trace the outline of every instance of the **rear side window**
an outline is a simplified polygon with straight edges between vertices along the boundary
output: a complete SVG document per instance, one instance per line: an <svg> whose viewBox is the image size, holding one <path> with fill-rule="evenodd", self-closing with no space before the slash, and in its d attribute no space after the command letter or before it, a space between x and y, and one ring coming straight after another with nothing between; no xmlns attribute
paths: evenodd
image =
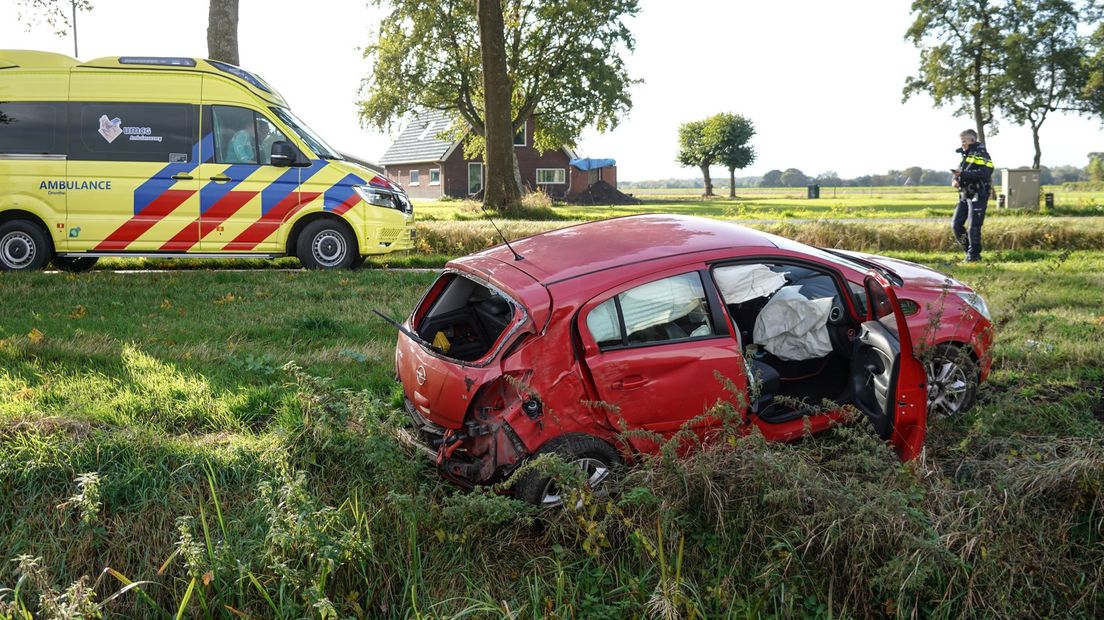
<svg viewBox="0 0 1104 620"><path fill-rule="evenodd" d="M595 307L587 316L587 326L592 336L601 348L660 343L714 335L708 302L699 273L695 272L654 281L626 291Z"/></svg>
<svg viewBox="0 0 1104 620"><path fill-rule="evenodd" d="M418 335L448 357L463 361L474 361L482 358L489 353L513 319L515 314L513 303L498 292L482 284L459 275L452 274L444 276L451 278L435 299L426 301L431 305L416 327Z"/></svg>
<svg viewBox="0 0 1104 620"><path fill-rule="evenodd" d="M0 153L36 155L51 154L65 154L63 134L65 127L65 104L60 102L0 102Z"/></svg>
<svg viewBox="0 0 1104 620"><path fill-rule="evenodd" d="M198 140L198 115L196 107L189 104L93 102L73 102L71 111L70 142L70 159L79 160L174 163L191 163L193 148Z"/></svg>

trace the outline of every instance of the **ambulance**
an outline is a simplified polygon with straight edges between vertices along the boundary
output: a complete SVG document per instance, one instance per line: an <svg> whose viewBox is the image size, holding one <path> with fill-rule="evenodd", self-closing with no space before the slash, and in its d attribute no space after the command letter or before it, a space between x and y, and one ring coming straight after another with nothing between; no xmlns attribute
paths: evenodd
<svg viewBox="0 0 1104 620"><path fill-rule="evenodd" d="M410 249L414 243L413 208L403 188L380 174L346 160L294 115L283 98L259 76L224 62L182 57L105 57L82 63L63 55L36 51L0 50L0 270L39 270L51 262L63 271L89 270L99 258L116 256L254 258L297 256L305 267L314 269L355 268L368 256Z"/></svg>

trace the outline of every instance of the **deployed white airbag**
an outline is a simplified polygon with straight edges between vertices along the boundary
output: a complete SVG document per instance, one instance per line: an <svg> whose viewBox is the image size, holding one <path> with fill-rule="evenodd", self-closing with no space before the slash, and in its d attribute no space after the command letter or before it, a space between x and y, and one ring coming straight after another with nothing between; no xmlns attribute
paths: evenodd
<svg viewBox="0 0 1104 620"><path fill-rule="evenodd" d="M714 270L714 277L719 289L726 304L737 304L760 297L768 296L783 287L786 283L786 277L781 273L777 273L761 263L752 265L737 265L721 267Z"/></svg>
<svg viewBox="0 0 1104 620"><path fill-rule="evenodd" d="M777 292L765 305L756 319L753 332L754 341L770 353L783 360L796 361L824 357L833 350L826 326L833 304L833 298L809 299L800 293L800 286L786 286Z"/></svg>

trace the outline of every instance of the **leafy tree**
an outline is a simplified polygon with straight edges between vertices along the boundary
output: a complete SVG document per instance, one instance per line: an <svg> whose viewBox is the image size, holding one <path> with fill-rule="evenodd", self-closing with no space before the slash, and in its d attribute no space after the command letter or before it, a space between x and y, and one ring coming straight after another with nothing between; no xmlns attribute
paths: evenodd
<svg viewBox="0 0 1104 620"><path fill-rule="evenodd" d="M629 75L620 54L633 49L634 39L621 19L638 13L638 0L574 0L570 2L543 2L539 0L500 0L503 16L503 38L511 117L510 130L502 135L489 129L485 115L486 98L480 30L475 3L468 0L372 0L375 4L388 6L390 11L380 24L377 38L366 48L365 55L373 64L372 74L362 82L361 120L368 125L384 128L420 109L446 110L455 114L456 122L449 133L455 138L466 137L465 152L473 157L483 153L487 140L509 142L512 159L512 136L529 118L536 118L534 146L540 150L573 146L584 128L594 124L601 132L614 127L631 106L629 89L635 82ZM487 188L500 185L490 176L510 172L488 169Z"/></svg>
<svg viewBox="0 0 1104 620"><path fill-rule="evenodd" d="M1100 23L1089 39L1086 56L1083 60L1083 65L1085 72L1085 82L1080 97L1084 112L1097 116L1104 116L1104 23ZM1104 10L1097 10L1095 6L1088 8L1089 18L1099 21L1103 16Z"/></svg>
<svg viewBox="0 0 1104 620"><path fill-rule="evenodd" d="M923 169L917 166L913 166L905 169L902 174L905 178L905 184L914 186L920 184L923 176Z"/></svg>
<svg viewBox="0 0 1104 620"><path fill-rule="evenodd" d="M773 169L763 175L760 186L769 188L780 187L782 186L782 179L783 173L781 170Z"/></svg>
<svg viewBox="0 0 1104 620"><path fill-rule="evenodd" d="M718 155L718 144L709 130L709 119L704 120L692 121L680 125L678 132L679 136L679 151L676 157L676 161L683 166L696 166L702 171L705 196L714 196L710 170L710 166L716 163Z"/></svg>
<svg viewBox="0 0 1104 620"><path fill-rule="evenodd" d="M1077 30L1081 13L1071 0L1011 0L1003 52L1005 63L1005 75L999 82L998 105L1014 122L1031 127L1034 147L1033 168L1039 169L1041 162L1040 130L1050 113L1065 110L1074 110L1083 88L1082 61L1086 54L1085 45Z"/></svg>
<svg viewBox="0 0 1104 620"><path fill-rule="evenodd" d="M90 0L16 0L19 8L18 19L27 23L28 29L34 24L43 21L53 30L57 36L66 36L71 28L73 32L74 57L78 57L78 49L76 16L78 12L89 12L93 7Z"/></svg>
<svg viewBox="0 0 1104 620"><path fill-rule="evenodd" d="M1088 179L1095 182L1104 182L1104 153L1093 152L1089 154L1090 161L1087 170Z"/></svg>
<svg viewBox="0 0 1104 620"><path fill-rule="evenodd" d="M973 117L980 141L984 141L987 126L996 129L994 115L998 82L1002 72L1002 40L997 20L1007 9L1007 2L999 0L914 0L911 10L915 18L905 37L921 50L920 64L917 74L908 78L903 92L903 101L919 93L929 94L938 106L955 105L954 115Z"/></svg>
<svg viewBox="0 0 1104 620"><path fill-rule="evenodd" d="M742 169L754 162L756 154L749 142L755 133L755 129L751 121L740 115L725 113L721 113L708 120L719 135L720 144L717 153L717 162L726 167L729 171L730 178L729 187L729 198L736 198L735 190L736 182L735 172L737 168Z"/></svg>
<svg viewBox="0 0 1104 620"><path fill-rule="evenodd" d="M239 58L238 33L239 0L209 0L209 14L207 34L208 52L209 58L235 65L240 65Z"/></svg>
<svg viewBox="0 0 1104 620"><path fill-rule="evenodd" d="M838 187L843 185L843 182L836 171L830 170L820 174L815 178L815 182L821 186L830 187Z"/></svg>
<svg viewBox="0 0 1104 620"><path fill-rule="evenodd" d="M800 187L806 185L808 182L808 178L801 170L794 168L789 168L782 173L780 181L783 187Z"/></svg>

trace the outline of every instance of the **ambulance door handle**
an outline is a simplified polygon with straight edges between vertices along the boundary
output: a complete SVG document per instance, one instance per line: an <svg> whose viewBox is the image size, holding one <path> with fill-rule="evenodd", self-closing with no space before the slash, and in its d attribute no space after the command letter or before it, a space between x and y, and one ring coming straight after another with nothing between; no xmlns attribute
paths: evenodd
<svg viewBox="0 0 1104 620"><path fill-rule="evenodd" d="M217 182L227 182L231 180L231 178L225 175L217 175L209 177L209 180Z"/></svg>
<svg viewBox="0 0 1104 620"><path fill-rule="evenodd" d="M195 178L192 175L184 173L176 174L171 177L171 179L179 181L184 180L191 180Z"/></svg>

